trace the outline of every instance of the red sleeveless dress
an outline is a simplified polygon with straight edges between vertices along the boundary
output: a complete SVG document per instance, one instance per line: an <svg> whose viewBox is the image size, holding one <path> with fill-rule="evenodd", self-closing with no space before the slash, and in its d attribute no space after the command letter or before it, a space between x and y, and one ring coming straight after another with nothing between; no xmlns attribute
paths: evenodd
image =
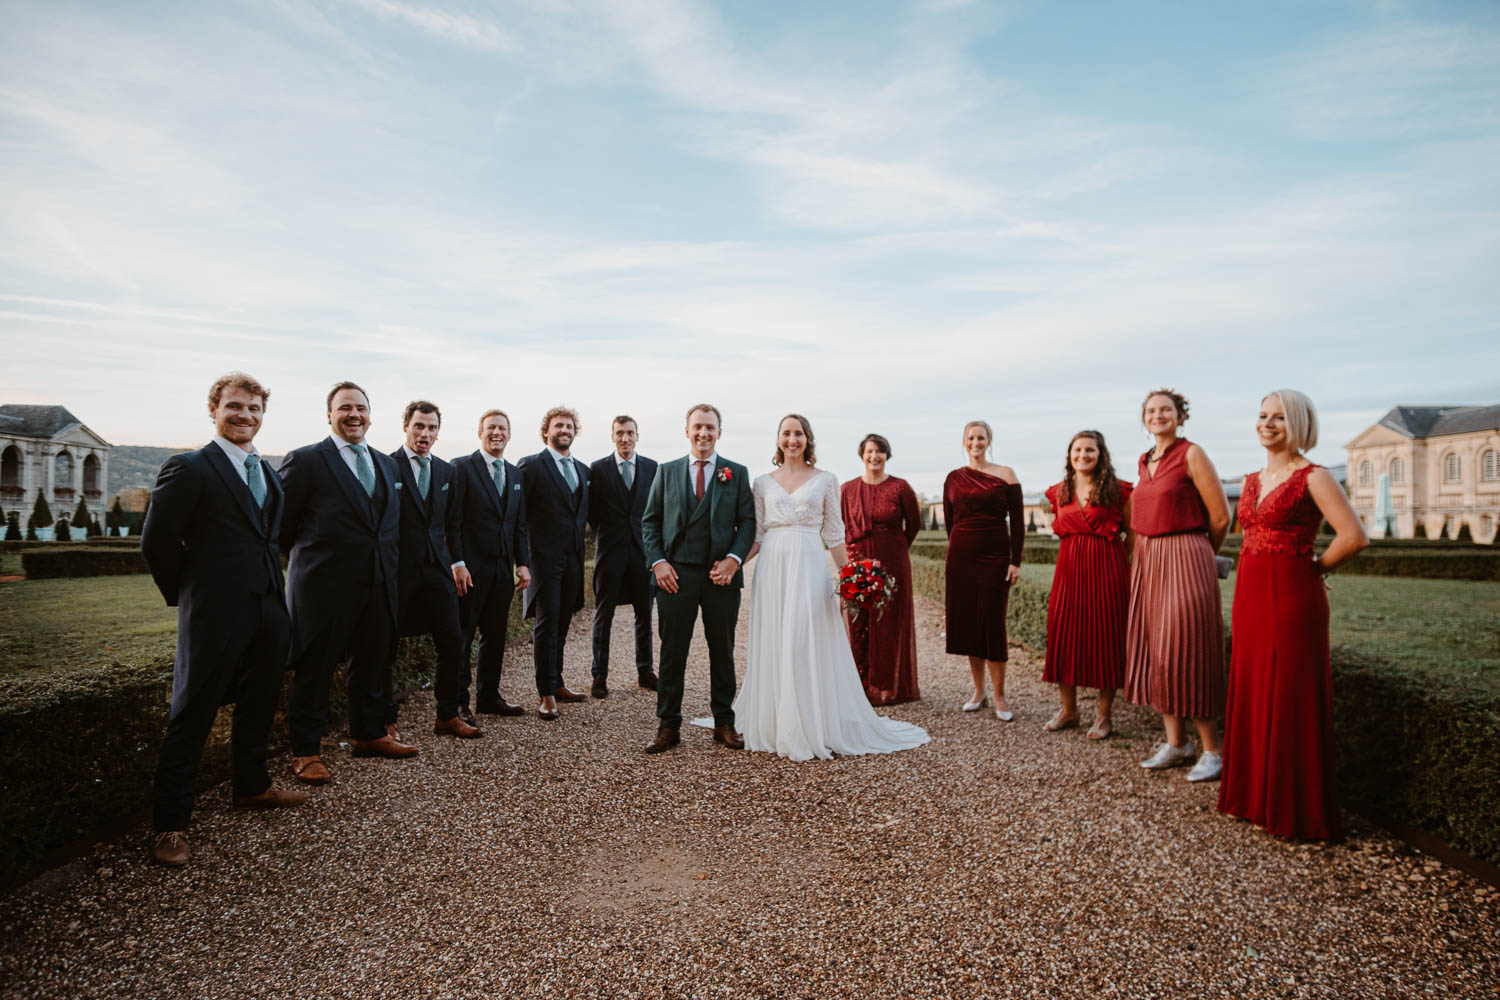
<svg viewBox="0 0 1500 1000"><path fill-rule="evenodd" d="M1341 840L1342 826L1335 785L1332 686L1329 641L1329 608L1323 580L1313 561L1313 543L1323 517L1306 487L1312 464L1297 471L1259 502L1259 473L1246 476L1237 515L1246 533L1238 565L1232 615L1232 646L1219 811L1249 820L1276 835L1304 839Z"/></svg>
<svg viewBox="0 0 1500 1000"><path fill-rule="evenodd" d="M1120 481L1120 499L1112 506L1080 506L1076 497L1059 507L1062 482L1049 487L1046 494L1055 515L1051 530L1062 538L1048 603L1046 656L1043 678L1044 682L1109 690L1119 689L1124 683L1126 620L1129 586L1129 572L1123 541L1125 508L1131 497L1131 483Z"/></svg>

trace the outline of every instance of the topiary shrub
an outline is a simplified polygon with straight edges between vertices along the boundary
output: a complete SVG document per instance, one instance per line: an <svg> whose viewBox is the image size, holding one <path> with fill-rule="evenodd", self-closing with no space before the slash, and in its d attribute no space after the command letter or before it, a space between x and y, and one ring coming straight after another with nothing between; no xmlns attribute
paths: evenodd
<svg viewBox="0 0 1500 1000"><path fill-rule="evenodd" d="M1469 524L1466 520L1461 526L1455 539L1456 543L1468 543L1472 544L1473 539Z"/></svg>
<svg viewBox="0 0 1500 1000"><path fill-rule="evenodd" d="M149 572L144 557L138 548L129 545L117 546L78 546L63 548L43 547L22 551L22 568L29 580L110 575L131 575Z"/></svg>
<svg viewBox="0 0 1500 1000"><path fill-rule="evenodd" d="M54 540L64 542L71 541L71 534L69 521L66 517L57 522L56 528L54 536Z"/></svg>
<svg viewBox="0 0 1500 1000"><path fill-rule="evenodd" d="M111 535L117 529L123 528L128 522L120 501L117 496L107 512L105 524Z"/></svg>
<svg viewBox="0 0 1500 1000"><path fill-rule="evenodd" d="M18 541L22 540L23 536L19 523L19 515L13 511L7 518L6 524L5 541Z"/></svg>
<svg viewBox="0 0 1500 1000"><path fill-rule="evenodd" d="M53 517L44 495L39 490L34 506L29 525L38 528L45 528L53 525Z"/></svg>
<svg viewBox="0 0 1500 1000"><path fill-rule="evenodd" d="M82 525L86 526L90 521L90 514L88 510L85 498L80 496L77 506L74 511L70 522L75 525Z"/></svg>

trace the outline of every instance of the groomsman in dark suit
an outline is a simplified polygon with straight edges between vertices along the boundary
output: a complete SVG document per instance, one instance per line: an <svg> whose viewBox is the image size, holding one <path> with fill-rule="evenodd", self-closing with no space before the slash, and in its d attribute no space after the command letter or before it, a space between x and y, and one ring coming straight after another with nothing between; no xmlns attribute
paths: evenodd
<svg viewBox="0 0 1500 1000"><path fill-rule="evenodd" d="M638 436L637 422L628 415L617 416L611 426L616 452L591 464L589 480L589 522L595 538L595 565L592 583L595 600L593 624L592 695L596 698L608 697L609 648L614 613L619 604L628 603L634 611L635 659L639 686L655 692L658 686L652 663L651 616L653 577L646 566L640 523L658 463L635 452Z"/></svg>
<svg viewBox="0 0 1500 1000"><path fill-rule="evenodd" d="M398 635L430 634L437 655L433 686L436 703L435 734L469 738L481 737L483 731L459 718L457 691L460 660L465 654L456 586L452 573L447 534L454 467L430 454L440 432L441 412L435 404L422 400L409 403L402 417L406 443L392 454L400 479L400 557L398 577Z"/></svg>
<svg viewBox="0 0 1500 1000"><path fill-rule="evenodd" d="M525 616L533 620L533 649L540 718L551 721L557 719L556 701L584 701L585 697L566 688L562 675L563 649L572 615L584 605L584 531L588 516L588 468L568 454L579 427L578 413L565 407L554 407L543 416L540 433L547 447L519 463L527 507L529 541L532 559L532 580L525 592Z"/></svg>
<svg viewBox="0 0 1500 1000"><path fill-rule="evenodd" d="M339 382L329 393L327 404L332 435L322 441L287 453L279 469L286 499L280 547L290 553L287 590L292 629L291 668L295 670L287 716L291 736L293 776L308 784L326 784L332 777L319 752L328 720L330 686L335 666L347 656L346 681L353 752L356 756L410 757L419 749L398 740L391 674L394 653L398 592L401 477L395 461L366 444L370 413L367 394L353 382Z"/></svg>
<svg viewBox="0 0 1500 1000"><path fill-rule="evenodd" d="M181 866L190 858L186 832L194 800L194 780L206 741L221 705L235 703L231 735L233 804L239 808L271 808L299 805L308 793L274 788L265 765L269 734L282 681L290 632L277 545L284 504L278 480L251 442L260 428L269 392L248 374L232 373L222 377L209 389L208 410L215 427L215 438L202 449L169 457L158 474L141 539L142 553L167 605L178 607L179 615L171 707L155 780L153 803L153 858L164 865Z"/></svg>
<svg viewBox="0 0 1500 1000"><path fill-rule="evenodd" d="M454 463L454 495L449 502L449 542L453 563L451 569L460 599L460 614L465 632L457 691L459 718L471 725L476 724L469 707L470 661L476 628L481 634L477 655L477 712L517 717L525 710L504 700L499 689L513 594L528 585L531 579L525 494L518 468L503 457L511 432L508 415L496 408L481 414L478 433L481 448Z"/></svg>

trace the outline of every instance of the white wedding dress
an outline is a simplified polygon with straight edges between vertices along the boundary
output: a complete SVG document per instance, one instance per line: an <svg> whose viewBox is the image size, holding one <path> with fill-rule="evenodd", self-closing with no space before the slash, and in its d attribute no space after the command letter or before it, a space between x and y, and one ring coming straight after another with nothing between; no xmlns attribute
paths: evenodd
<svg viewBox="0 0 1500 1000"><path fill-rule="evenodd" d="M748 749L773 753L796 760L900 751L926 744L930 738L922 727L878 716L867 701L851 651L825 548L844 541L844 526L840 512L840 486L834 474L820 471L789 495L769 473L759 476L752 485L760 548L753 571L745 678L734 703L735 721ZM712 725L711 718L693 722Z"/></svg>

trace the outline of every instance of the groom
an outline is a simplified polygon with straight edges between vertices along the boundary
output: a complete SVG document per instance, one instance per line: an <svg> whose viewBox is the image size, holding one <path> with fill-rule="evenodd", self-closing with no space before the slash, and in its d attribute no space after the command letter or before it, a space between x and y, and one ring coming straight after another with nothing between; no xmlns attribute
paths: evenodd
<svg viewBox="0 0 1500 1000"><path fill-rule="evenodd" d="M702 402L688 411L685 430L691 450L688 456L661 464L652 483L641 525L645 557L655 577L661 642L658 687L658 733L645 752L657 755L678 744L686 661L692 634L701 608L710 661L711 702L715 741L737 750L745 745L734 727L733 702L735 692L734 637L743 585L742 564L754 542L756 523L750 481L745 467L719 457L714 449L722 430L721 415L715 406Z"/></svg>

